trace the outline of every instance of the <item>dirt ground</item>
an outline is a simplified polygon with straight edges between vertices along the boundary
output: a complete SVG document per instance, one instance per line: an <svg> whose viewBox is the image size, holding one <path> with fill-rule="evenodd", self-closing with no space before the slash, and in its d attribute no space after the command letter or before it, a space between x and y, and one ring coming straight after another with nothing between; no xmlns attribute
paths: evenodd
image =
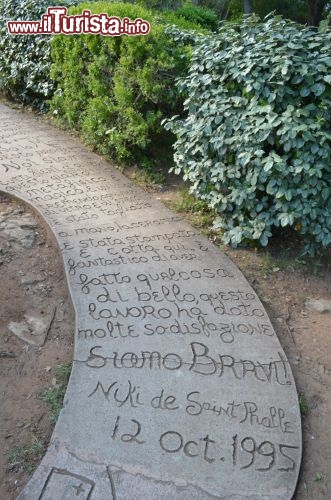
<svg viewBox="0 0 331 500"><path fill-rule="evenodd" d="M56 245L42 222L24 205L0 194L0 500L10 500L15 499L42 457L54 424L50 420L50 410L40 396L49 388L57 386L57 366L62 366L72 359L74 326L74 316L64 276L62 261ZM306 303L309 298L331 300L331 263L325 262L320 265L305 264L252 250L234 250L226 249L226 253L241 269L262 300L267 310L292 367L300 396L303 430L303 457L300 477L295 500L331 499L331 311L322 313L309 308ZM33 216L35 221L29 224L34 236L31 248L25 248L20 240L1 231L1 223L13 214ZM39 336L30 332L30 339L34 339L39 345L32 345L11 333L9 326L11 322L24 322L30 314L43 319L44 328ZM177 188L155 190L154 196L169 204L179 196Z"/></svg>
<svg viewBox="0 0 331 500"><path fill-rule="evenodd" d="M51 413L49 408L40 396L49 388L58 386L57 373L57 366L71 361L73 353L74 323L74 315L63 271L61 256L53 239L39 219L23 204L15 202L4 195L0 195L0 500L15 499L43 455L54 425L50 419ZM25 315L38 319L42 330L41 335L31 333L31 339L38 344L33 345L19 338L8 329L11 322L25 324ZM14 225L16 216L19 220L28 217L20 229Z"/></svg>

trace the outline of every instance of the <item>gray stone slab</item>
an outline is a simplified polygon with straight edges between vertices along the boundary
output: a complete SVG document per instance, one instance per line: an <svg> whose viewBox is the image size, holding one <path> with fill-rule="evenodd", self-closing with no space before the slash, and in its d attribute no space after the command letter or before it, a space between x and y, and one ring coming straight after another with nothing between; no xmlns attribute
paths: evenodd
<svg viewBox="0 0 331 500"><path fill-rule="evenodd" d="M295 489L301 461L301 421L296 388L290 366L260 300L235 265L214 246L180 218L133 185L109 164L64 133L2 105L0 131L2 154L0 165L2 189L26 201L44 217L55 235L61 251L76 314L76 336L73 368L62 410L44 459L20 497L24 500L70 498L133 500L138 499L290 499Z"/></svg>
<svg viewBox="0 0 331 500"><path fill-rule="evenodd" d="M330 300L322 299L308 299L305 304L308 309L322 313L326 313L331 312L331 302Z"/></svg>
<svg viewBox="0 0 331 500"><path fill-rule="evenodd" d="M50 324L54 316L54 312L53 311L44 317L40 315L24 315L22 322L10 322L8 325L8 330L22 340L27 343L33 345L42 346L45 342L46 336L48 332Z"/></svg>
<svg viewBox="0 0 331 500"><path fill-rule="evenodd" d="M36 236L35 230L37 226L35 220L28 214L23 213L23 214L18 211L14 211L8 214L4 213L0 213L0 236L2 235L11 241L17 243L25 248L30 248L33 246Z"/></svg>

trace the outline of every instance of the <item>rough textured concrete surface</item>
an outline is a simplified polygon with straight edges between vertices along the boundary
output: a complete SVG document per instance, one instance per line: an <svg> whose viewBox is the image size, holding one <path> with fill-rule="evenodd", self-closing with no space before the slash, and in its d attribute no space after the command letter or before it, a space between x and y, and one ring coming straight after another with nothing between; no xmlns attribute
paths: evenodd
<svg viewBox="0 0 331 500"><path fill-rule="evenodd" d="M54 233L62 253L76 315L75 357L64 406L54 431L50 446L41 464L20 496L21 500L91 499L96 500L159 500L248 499L253 500L290 499L295 489L301 460L301 424L297 393L291 369L261 302L235 265L215 247L179 217L141 191L107 163L68 136L32 118L0 105L1 165L1 189L26 201L42 215Z"/></svg>

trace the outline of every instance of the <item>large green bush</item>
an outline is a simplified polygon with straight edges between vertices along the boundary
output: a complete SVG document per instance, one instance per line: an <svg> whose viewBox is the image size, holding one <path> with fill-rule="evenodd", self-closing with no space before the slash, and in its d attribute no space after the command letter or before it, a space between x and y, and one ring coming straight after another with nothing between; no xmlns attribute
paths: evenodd
<svg viewBox="0 0 331 500"><path fill-rule="evenodd" d="M54 0L40 0L36 1L28 0L17 1L13 0L5 0L0 12L0 89L10 97L25 104L29 104L44 110L46 106L45 100L49 98L54 90L53 83L49 77L50 65L50 36L44 35L10 35L7 31L7 20L40 20L41 15L45 13L48 7L54 5ZM61 5L68 6L74 4L76 0L61 0Z"/></svg>
<svg viewBox="0 0 331 500"><path fill-rule="evenodd" d="M188 5L180 8L172 12L172 17L166 17L166 19L170 19L175 22L180 17L199 25L207 29L214 31L217 29L219 21L216 12L212 10L205 7L192 6ZM164 17L168 15L166 13Z"/></svg>
<svg viewBox="0 0 331 500"><path fill-rule="evenodd" d="M235 246L248 240L257 240L264 246L276 228L290 226L302 234L306 242L306 250L312 253L321 246L328 247L331 240L331 32L322 33L273 17L262 24L253 18L246 20L239 28L224 26L217 35L205 37L195 49L188 76L180 81L180 86L187 96L185 105L188 115L183 121L174 119L165 126L178 134L175 149L176 171L192 182L192 190L219 213L215 226L224 229L224 241Z"/></svg>
<svg viewBox="0 0 331 500"><path fill-rule="evenodd" d="M217 14L219 19L224 19L228 17L233 3L234 2L238 3L238 1L241 2L240 7L239 6L241 13L242 11L242 0L199 0L199 2L193 2L200 6L205 7L212 10ZM185 2L186 4L189 2Z"/></svg>
<svg viewBox="0 0 331 500"><path fill-rule="evenodd" d="M89 35L55 36L52 43L52 55L54 62L52 77L57 82L57 89L51 103L52 109L71 127L80 130L86 141L102 153L123 160L133 159L140 160L145 159L148 145L148 156L160 158L160 150L169 151L173 136L165 131L161 125L162 118L177 112L181 107L182 101L174 84L175 77L184 73L188 66L190 49L188 42L180 44L167 33L160 14L156 15L142 7L135 5L100 2L96 3L85 3L69 10L69 14L77 14L88 8L95 13L105 12L113 16L145 19L151 23L151 32L146 36L127 36L113 37ZM183 27L192 27L192 23L179 18L178 23Z"/></svg>

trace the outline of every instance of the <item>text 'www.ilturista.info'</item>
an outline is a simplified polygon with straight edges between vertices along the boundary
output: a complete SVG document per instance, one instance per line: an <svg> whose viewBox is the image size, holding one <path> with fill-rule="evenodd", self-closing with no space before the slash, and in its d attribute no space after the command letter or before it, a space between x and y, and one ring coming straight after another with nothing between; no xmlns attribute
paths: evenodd
<svg viewBox="0 0 331 500"><path fill-rule="evenodd" d="M67 7L48 7L47 13L43 14L40 21L8 21L7 24L9 34L16 35L23 35L62 34L70 35L73 34L99 34L105 36L117 36L126 35L130 36L139 35L147 35L150 30L150 24L146 21L139 18L132 21L128 18L121 19L115 16L109 17L106 13L96 14L92 14L90 10L84 10L81 15L67 15Z"/></svg>

